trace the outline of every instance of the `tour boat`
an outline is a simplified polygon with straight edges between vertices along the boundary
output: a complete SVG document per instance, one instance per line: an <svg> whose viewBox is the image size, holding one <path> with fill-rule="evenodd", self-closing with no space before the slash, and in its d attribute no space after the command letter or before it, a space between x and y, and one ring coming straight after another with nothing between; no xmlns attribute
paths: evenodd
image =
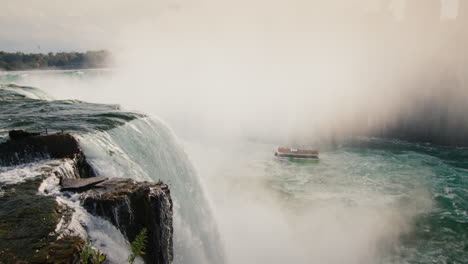
<svg viewBox="0 0 468 264"><path fill-rule="evenodd" d="M315 150L311 150L299 149L291 148L279 147L275 153L275 156L280 159L285 160L296 162L314 162L319 160L319 152Z"/></svg>

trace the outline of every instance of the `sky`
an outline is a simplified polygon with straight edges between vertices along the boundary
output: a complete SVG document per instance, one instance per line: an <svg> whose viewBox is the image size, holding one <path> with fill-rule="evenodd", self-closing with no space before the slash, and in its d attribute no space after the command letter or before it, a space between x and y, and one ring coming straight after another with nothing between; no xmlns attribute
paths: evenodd
<svg viewBox="0 0 468 264"><path fill-rule="evenodd" d="M78 1L62 0L0 0L2 8L0 15L0 50L11 52L19 51L26 52L36 52L79 51L102 49L113 49L117 47L116 42L121 40L122 34L137 25L150 21L157 21L161 14L169 12L177 12L178 9L189 8L194 5L214 5L211 1L199 0L194 1L182 0L98 0L82 0ZM443 17L447 18L456 17L457 0L443 0ZM404 0L393 0L392 6L397 12L404 7ZM240 8L249 8L248 4ZM204 8L218 8L214 6ZM370 0L361 0L371 2Z"/></svg>
<svg viewBox="0 0 468 264"><path fill-rule="evenodd" d="M107 48L111 46L113 41L124 27L132 23L138 23L141 19L157 16L157 12L164 9L165 1L133 0L82 0L78 1L62 0L0 0L2 8L0 15L0 50L11 51L41 52L56 51L81 51L85 50Z"/></svg>

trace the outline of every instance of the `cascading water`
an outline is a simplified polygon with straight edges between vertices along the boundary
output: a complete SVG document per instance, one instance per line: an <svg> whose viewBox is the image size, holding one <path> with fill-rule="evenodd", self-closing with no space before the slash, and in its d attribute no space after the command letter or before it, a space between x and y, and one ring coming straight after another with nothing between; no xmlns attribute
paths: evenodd
<svg viewBox="0 0 468 264"><path fill-rule="evenodd" d="M130 250L130 246L128 242L121 232L107 220L92 215L85 210L81 205L79 198L79 194L65 194L60 192L59 179L54 176L49 176L40 185L38 191L39 195L45 195L54 196L58 204L71 208L74 212L68 226L65 230L61 230L63 227L63 217L57 226L55 232L60 231L61 235L59 238L63 236L78 236L84 239L92 238L94 245L107 256L107 260L111 263L123 263L126 259ZM53 174L57 174L65 178L73 178L75 173L71 160L60 161L59 160L45 162L48 168L53 170ZM44 169L34 164L27 165L40 171ZM139 258L136 263L143 263Z"/></svg>
<svg viewBox="0 0 468 264"><path fill-rule="evenodd" d="M183 142L187 155L169 128L160 121L140 114L122 112L117 106L94 104L65 100L50 101L34 100L13 91L22 87L10 87L0 95L9 100L0 102L4 109L0 126L1 136L9 129L20 128L31 130L42 129L45 125L54 130L64 129L76 133L89 160L101 175L112 177L128 177L139 180L162 180L169 184L174 201L175 263L325 263L329 264L354 263L364 264L437 263L468 263L467 224L468 153L466 148L453 148L374 138L360 138L345 144L321 149L321 161L316 164L298 164L276 161L272 156L275 146L262 138L258 140L246 139L213 140L185 138ZM29 84L18 76L13 80L25 85ZM188 157L192 160L197 172L193 169Z"/></svg>
<svg viewBox="0 0 468 264"><path fill-rule="evenodd" d="M169 185L174 203L174 234L175 256L174 263L224 263L221 243L215 223L204 195L203 189L196 174L185 153L170 130L160 121L149 117L135 120L110 130L97 133L83 135L80 140L84 152L92 166L97 169L98 174L110 177L127 177L137 180L156 181L161 180Z"/></svg>
<svg viewBox="0 0 468 264"><path fill-rule="evenodd" d="M90 104L78 101L62 100L54 100L46 95L39 89L15 85L3 85L0 89L0 107L2 107L0 129L1 138L5 141L7 131L11 129L25 129L31 131L44 131L47 127L50 132L64 130L72 133L80 139L80 145L88 159L99 175L107 177L123 177L137 180L156 181L161 180L169 185L174 203L174 263L224 263L222 245L202 187L186 155L170 129L160 121L138 114L120 111L119 106L111 105ZM100 249L109 254L109 259L115 263L125 262L128 249L120 232L106 221L85 212L73 198L57 197L57 201L75 209L76 214L74 234L83 236L80 226L87 226L87 231ZM36 177L42 163L32 164L15 167L2 167L0 171L3 179L7 184L20 182L29 178ZM53 193L58 183L45 180L39 191L48 195Z"/></svg>

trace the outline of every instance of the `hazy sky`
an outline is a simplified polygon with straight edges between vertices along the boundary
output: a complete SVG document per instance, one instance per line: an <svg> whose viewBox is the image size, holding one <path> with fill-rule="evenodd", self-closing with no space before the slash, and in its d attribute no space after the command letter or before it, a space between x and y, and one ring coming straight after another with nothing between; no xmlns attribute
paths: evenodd
<svg viewBox="0 0 468 264"><path fill-rule="evenodd" d="M132 23L137 23L142 19L157 16L158 10L163 10L168 3L164 0L160 1L142 0L82 0L78 1L62 0L0 0L2 9L0 13L0 50L15 51L39 51L39 45L42 52L80 50L106 48L112 45L113 39L117 37L121 29Z"/></svg>
<svg viewBox="0 0 468 264"><path fill-rule="evenodd" d="M122 31L145 20L158 20L158 14L168 11L177 11L177 9L197 4L206 5L210 3L203 0L194 1L178 0L91 0L72 1L68 0L0 0L2 9L0 13L0 50L13 51L38 52L84 50L91 49L112 48ZM456 17L457 0L442 0L444 5L443 12L444 17ZM400 9L404 7L404 0L393 0L394 9ZM244 7L249 9L249 4Z"/></svg>

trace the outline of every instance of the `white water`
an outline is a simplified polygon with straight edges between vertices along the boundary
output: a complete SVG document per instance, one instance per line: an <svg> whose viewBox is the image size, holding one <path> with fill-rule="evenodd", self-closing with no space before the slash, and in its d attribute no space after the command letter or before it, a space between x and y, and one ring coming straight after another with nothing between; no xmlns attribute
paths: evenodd
<svg viewBox="0 0 468 264"><path fill-rule="evenodd" d="M430 211L432 204L430 194L424 186L410 184L406 187L400 186L397 179L411 177L415 183L425 174L419 169L414 169L397 161L380 158L361 157L352 153L324 153L319 164L297 164L278 162L272 156L274 145L251 142L223 142L223 148L219 148L219 143L213 144L191 141L186 143L188 149L213 201L215 214L227 251L227 263L271 263L275 264L288 263L323 263L332 264L351 263L356 264L399 263L391 260L391 251L399 245L400 235L411 230L411 221L415 216ZM409 196L409 202L402 204L402 200Z"/></svg>
<svg viewBox="0 0 468 264"><path fill-rule="evenodd" d="M8 166L0 167L0 183L5 184L14 184L21 183L27 180L40 176L44 173L44 169L48 168L52 165L55 165L59 162L48 160L36 162L15 166Z"/></svg>
<svg viewBox="0 0 468 264"><path fill-rule="evenodd" d="M217 229L217 225L213 218L201 184L195 171L190 163L186 154L183 150L170 129L160 121L149 118L145 118L132 121L122 126L107 131L83 135L80 139L80 143L88 160L100 175L108 177L125 177L140 180L156 181L161 180L169 185L174 205L174 244L175 258L173 263L213 264L224 263L222 246Z"/></svg>
<svg viewBox="0 0 468 264"><path fill-rule="evenodd" d="M36 178L51 175L44 179L38 189L38 195L44 195L56 197L57 203L73 210L73 214L70 223L66 224L62 217L55 230L55 234L60 234L58 238L67 235L78 236L85 240L89 237L92 241L92 245L107 255L108 259L113 263L127 263L127 259L130 252L130 247L128 242L121 232L108 221L90 214L82 207L78 198L79 194L67 193L60 192L59 179L56 175L60 175L66 178L72 178L75 174L71 160L66 159L64 160L47 160L29 163L16 166L10 166L0 167L0 183L5 186L17 184ZM143 263L139 259L136 263ZM0 192L0 198L4 193ZM12 189L8 192L15 190Z"/></svg>
<svg viewBox="0 0 468 264"><path fill-rule="evenodd" d="M55 230L56 234L60 234L58 238L65 236L78 236L85 240L89 238L91 239L92 246L96 248L107 255L107 259L112 263L127 263L127 258L131 251L129 243L120 231L111 223L103 218L94 216L88 213L81 205L79 198L80 194L76 194L60 191L59 178L54 175L57 173L67 178L73 177L75 173L71 160L53 160L53 165L48 169L52 169L51 175L42 182L38 189L38 195L47 195L56 197L57 203L73 210L73 214L69 223L65 226L63 217L59 222ZM142 263L140 259L136 263ZM43 170L44 166L39 168Z"/></svg>
<svg viewBox="0 0 468 264"><path fill-rule="evenodd" d="M88 160L100 175L107 177L123 177L130 178L140 181L154 181L161 180L170 186L171 194L174 205L174 263L224 263L224 252L219 236L216 223L212 216L210 207L196 173L183 150L170 129L162 121L145 118L130 122L105 132L93 131L87 134L75 135L80 139L80 144ZM99 248L113 256L120 256L121 252L129 252L125 249L125 243L119 243L112 246L113 241L122 241L120 232L114 228L110 228L108 223L99 218L93 217L86 213L77 203L73 197L69 199L60 194L56 177L46 179L39 189L40 193L62 197L59 202L76 209L70 230L64 232L86 237L85 229ZM1 168L8 171L8 177L4 177L5 181L16 183L36 176L31 173L31 167L25 167ZM35 96L32 92L39 89L32 89L30 94L20 93L31 99L43 99ZM12 91L29 89L11 87ZM60 174L67 174L66 168Z"/></svg>
<svg viewBox="0 0 468 264"><path fill-rule="evenodd" d="M103 218L94 216L90 214L80 205L80 201L76 197L66 198L62 196L57 197L57 202L73 209L74 213L68 229L63 231L63 235L81 236L85 240L89 235L92 245L103 253L107 255L107 259L112 263L120 264L127 263L127 259L131 252L129 243L122 233L111 223Z"/></svg>
<svg viewBox="0 0 468 264"><path fill-rule="evenodd" d="M388 259L389 251L398 247L400 235L410 230L413 217L429 211L432 205L430 195L423 183L425 175L431 175L431 170L421 169L419 164L392 156L382 159L375 153L369 156L343 151L339 153L323 153L321 163L311 166L280 166L272 161L273 145L249 141L245 139L211 140L198 141L194 136L183 143L189 155L185 154L169 128L159 121L147 118L133 121L109 131L82 135L81 144L89 160L102 176L129 177L138 180L162 180L169 184L174 201L175 263L274 263L331 263L373 264L378 263L400 263ZM192 160L200 179L195 172L186 156ZM190 136L191 130L176 132ZM213 213L209 212L210 205L206 200L212 203ZM227 250L223 261L222 256L223 248ZM406 187L397 182L410 183ZM218 237L217 227L222 238ZM402 204L405 199L410 202Z"/></svg>

